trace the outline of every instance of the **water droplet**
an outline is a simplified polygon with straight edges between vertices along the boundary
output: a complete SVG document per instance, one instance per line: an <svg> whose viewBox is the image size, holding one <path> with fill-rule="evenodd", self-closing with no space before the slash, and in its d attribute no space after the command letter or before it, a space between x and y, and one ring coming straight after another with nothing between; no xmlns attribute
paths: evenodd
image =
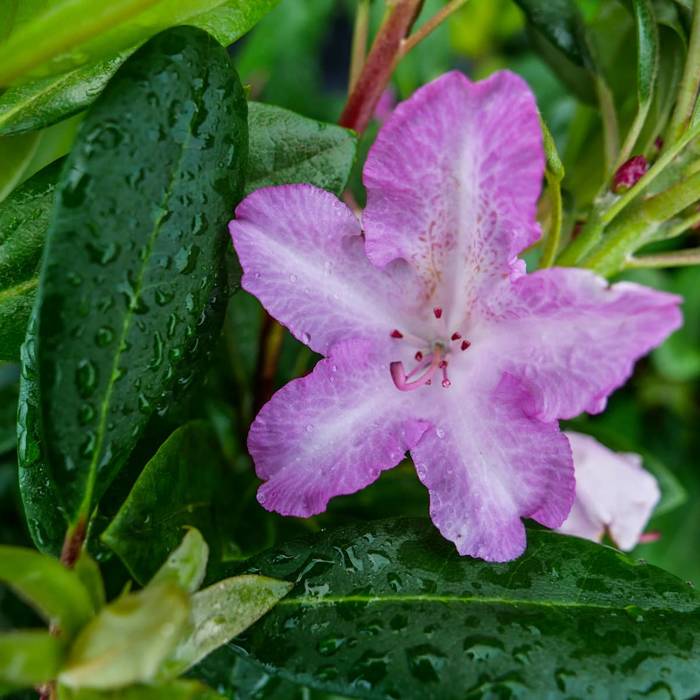
<svg viewBox="0 0 700 700"><path fill-rule="evenodd" d="M97 382L97 370L93 362L87 359L83 359L79 361L76 373L76 382L79 393L82 398L89 398L94 392Z"/></svg>
<svg viewBox="0 0 700 700"><path fill-rule="evenodd" d="M307 424L305 428L308 433L312 432L313 430L313 425L309 424Z"/></svg>
<svg viewBox="0 0 700 700"><path fill-rule="evenodd" d="M110 327L104 326L99 328L96 334L95 339L96 344L100 347L106 347L113 341L114 337L114 331Z"/></svg>
<svg viewBox="0 0 700 700"><path fill-rule="evenodd" d="M440 673L446 662L446 656L431 645L424 644L408 649L406 653L410 671L415 678L422 682L438 682Z"/></svg>
<svg viewBox="0 0 700 700"><path fill-rule="evenodd" d="M301 341L308 346L310 342L310 336L307 332L302 332L300 336Z"/></svg>
<svg viewBox="0 0 700 700"><path fill-rule="evenodd" d="M445 433L444 429L440 428L437 428L435 432L437 437L441 439L442 439L445 437Z"/></svg>
<svg viewBox="0 0 700 700"><path fill-rule="evenodd" d="M290 274L289 277L290 282L295 283L297 280L298 279L296 275L294 274Z"/></svg>

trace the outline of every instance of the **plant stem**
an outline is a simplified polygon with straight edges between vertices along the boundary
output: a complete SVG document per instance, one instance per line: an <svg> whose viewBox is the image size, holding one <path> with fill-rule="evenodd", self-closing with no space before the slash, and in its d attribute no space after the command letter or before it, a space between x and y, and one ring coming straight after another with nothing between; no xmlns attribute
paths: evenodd
<svg viewBox="0 0 700 700"><path fill-rule="evenodd" d="M562 222L562 208L561 181L554 176L548 169L545 173L547 184L547 189L551 204L552 209L549 227L543 242L543 251L539 266L541 268L551 267L554 263L560 242Z"/></svg>
<svg viewBox="0 0 700 700"><path fill-rule="evenodd" d="M62 548L60 559L63 564L68 568L72 568L75 564L80 555L81 551L87 532L87 518L81 517L75 525L69 527L66 534Z"/></svg>
<svg viewBox="0 0 700 700"><path fill-rule="evenodd" d="M451 15L461 8L469 0L451 0L447 4L413 33L405 39L403 41L401 46L400 57L403 57L434 30Z"/></svg>
<svg viewBox="0 0 700 700"><path fill-rule="evenodd" d="M256 383L253 409L255 413L270 399L274 391L274 382L284 337L284 328L271 317L265 313L261 335L258 367L256 373Z"/></svg>
<svg viewBox="0 0 700 700"><path fill-rule="evenodd" d="M606 179L612 174L613 166L616 161L619 148L619 133L617 119L613 97L609 87L599 75L595 80L595 84L600 108L603 127L604 148L605 158L605 173Z"/></svg>
<svg viewBox="0 0 700 700"><path fill-rule="evenodd" d="M681 235L690 228L700 224L700 212L699 212L682 220L677 224L671 227L661 235L655 238L654 240L668 240Z"/></svg>
<svg viewBox="0 0 700 700"><path fill-rule="evenodd" d="M662 223L671 219L700 198L700 172L676 183L666 190L650 198L640 202L613 226L602 243L588 256L583 259L582 266L595 270L604 275L610 275L626 267L628 261L636 250L650 240L652 231Z"/></svg>
<svg viewBox="0 0 700 700"><path fill-rule="evenodd" d="M370 0L358 0L358 4L355 19L353 34L351 53L351 60L349 80L349 88L348 92L351 93L355 86L362 70L366 56L369 31Z"/></svg>
<svg viewBox="0 0 700 700"><path fill-rule="evenodd" d="M659 268L685 266L700 265L700 247L693 249L687 249L652 255L647 255L639 257L632 257L627 260L626 268Z"/></svg>
<svg viewBox="0 0 700 700"><path fill-rule="evenodd" d="M402 42L410 30L421 8L422 0L396 0L389 8L385 19L376 36L361 72L351 92L339 121L339 125L361 132L365 129L371 118L377 103L388 83L394 68L399 59Z"/></svg>
<svg viewBox="0 0 700 700"><path fill-rule="evenodd" d="M689 46L684 70L679 89L676 107L669 127L668 134L672 142L679 139L689 124L698 96L698 91L700 87L700 3L695 2L693 8L693 16Z"/></svg>

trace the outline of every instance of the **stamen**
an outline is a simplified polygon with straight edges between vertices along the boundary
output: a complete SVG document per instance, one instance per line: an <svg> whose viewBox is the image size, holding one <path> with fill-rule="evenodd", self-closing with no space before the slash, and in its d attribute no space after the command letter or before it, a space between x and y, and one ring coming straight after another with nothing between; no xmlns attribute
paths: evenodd
<svg viewBox="0 0 700 700"><path fill-rule="evenodd" d="M443 311L441 307L434 307L433 312L436 318L439 319L441 318Z"/></svg>
<svg viewBox="0 0 700 700"><path fill-rule="evenodd" d="M463 351L467 350L471 345L471 342L467 340L465 340L461 342L460 349Z"/></svg>
<svg viewBox="0 0 700 700"><path fill-rule="evenodd" d="M459 340L463 337L457 332L456 332L452 334L451 339L453 341Z"/></svg>
<svg viewBox="0 0 700 700"><path fill-rule="evenodd" d="M449 388L451 385L451 383L447 376L447 368L448 364L446 360L443 360L439 366L442 371L443 377L441 384L443 388Z"/></svg>
<svg viewBox="0 0 700 700"><path fill-rule="evenodd" d="M415 357L416 361L421 361L423 358L423 353L419 351L415 353Z"/></svg>
<svg viewBox="0 0 700 700"><path fill-rule="evenodd" d="M404 337L402 333L397 329L393 329L390 335L390 337L397 339L400 339Z"/></svg>

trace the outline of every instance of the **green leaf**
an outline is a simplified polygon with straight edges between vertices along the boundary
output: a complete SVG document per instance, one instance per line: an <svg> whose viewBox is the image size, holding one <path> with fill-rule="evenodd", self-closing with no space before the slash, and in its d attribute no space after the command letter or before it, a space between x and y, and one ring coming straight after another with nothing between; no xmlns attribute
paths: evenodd
<svg viewBox="0 0 700 700"><path fill-rule="evenodd" d="M106 597L103 578L98 565L87 552L83 549L74 566L73 570L82 582L90 597L94 611L98 611L105 605Z"/></svg>
<svg viewBox="0 0 700 700"><path fill-rule="evenodd" d="M200 586L205 576L208 557L208 547L201 534L194 528L189 528L178 548L172 552L166 561L157 572L149 584L151 586L166 582L174 583L190 593L194 593Z"/></svg>
<svg viewBox="0 0 700 700"><path fill-rule="evenodd" d="M58 490L47 464L45 445L41 432L41 405L39 395L36 350L36 309L34 309L28 324L26 337L21 349L21 374L17 414L17 450L19 487L28 529L33 542L42 553L59 556L68 524L66 514L59 501Z"/></svg>
<svg viewBox="0 0 700 700"><path fill-rule="evenodd" d="M650 0L631 0L632 10L635 21L637 48L637 112L626 137L618 160L619 164L624 163L632 153L636 142L643 128L650 110L659 71L659 33L654 8Z"/></svg>
<svg viewBox="0 0 700 700"><path fill-rule="evenodd" d="M86 63L110 57L120 51L134 47L161 31L178 24L193 24L211 32L222 43L230 43L252 26L276 4L279 0L123 0L117 3L94 4L91 0L55 0L15 32L0 48L0 86L7 85L23 75L42 76L68 71Z"/></svg>
<svg viewBox="0 0 700 700"><path fill-rule="evenodd" d="M265 186L298 183L309 183L341 196L351 172L357 147L357 136L352 132L337 126L315 121L281 108L259 103L251 102L249 106L249 124L250 146L246 186L246 194Z"/></svg>
<svg viewBox="0 0 700 700"><path fill-rule="evenodd" d="M585 34L585 25L575 0L515 0L526 16L529 23L533 26L554 46L576 65L586 69L591 70L594 64Z"/></svg>
<svg viewBox="0 0 700 700"><path fill-rule="evenodd" d="M667 694L688 698L700 690L700 595L687 584L660 569L633 560L611 548L548 531L528 531L528 552L513 562L497 565L457 555L452 543L445 541L429 521L395 520L354 525L284 545L248 561L247 571L297 582L291 593L232 646L294 682L363 698L452 698L509 696L521 698L568 697L634 697L661 682ZM319 630L311 639L308 630Z"/></svg>
<svg viewBox="0 0 700 700"><path fill-rule="evenodd" d="M42 411L42 430L50 468L71 523L84 519L127 458L152 413L166 411L177 395L192 382L196 370L213 346L223 315L223 254L227 241L225 226L240 195L247 151L246 102L228 53L201 30L177 27L154 38L124 64L86 116L58 184L37 300L39 325L37 354Z"/></svg>
<svg viewBox="0 0 700 700"><path fill-rule="evenodd" d="M125 502L102 536L102 540L120 557L137 581L145 583L155 574L159 565L181 541L184 527L193 527L200 531L218 557L217 532L214 523L215 501L222 484L222 469L214 435L205 423L196 420L183 426L171 435L145 467Z"/></svg>
<svg viewBox="0 0 700 700"><path fill-rule="evenodd" d="M66 568L56 559L25 548L0 545L0 582L6 584L50 622L67 635L72 635L90 619L94 610L89 594L76 574Z"/></svg>
<svg viewBox="0 0 700 700"><path fill-rule="evenodd" d="M9 685L20 687L28 687L47 682L55 678L63 662L65 655L65 642L47 632L46 631L23 631L0 634L0 684L5 683Z"/></svg>
<svg viewBox="0 0 700 700"><path fill-rule="evenodd" d="M0 161L2 165L0 172L0 202L5 199L21 180L27 169L37 149L40 135L36 132L8 137L0 137Z"/></svg>
<svg viewBox="0 0 700 700"><path fill-rule="evenodd" d="M100 93L130 52L123 52L105 60L83 66L59 75L38 79L8 88L0 97L0 134L17 134L43 128L80 111L89 106Z"/></svg>
<svg viewBox="0 0 700 700"><path fill-rule="evenodd" d="M178 676L196 664L213 651L241 633L266 613L291 590L293 584L261 576L243 575L220 581L193 595L191 601L191 611L192 629L188 637L181 641L164 667L163 672L166 676Z"/></svg>
<svg viewBox="0 0 700 700"><path fill-rule="evenodd" d="M0 320L0 360L18 360L20 347L25 335L38 281L37 275L53 200L53 195L62 163L58 161L36 174L13 192L0 206Z"/></svg>
<svg viewBox="0 0 700 700"><path fill-rule="evenodd" d="M66 686L108 689L153 680L163 662L171 652L186 629L189 612L189 597L178 585L162 584L131 594L125 595L106 606L84 628L73 643L68 660L59 676L59 681Z"/></svg>
<svg viewBox="0 0 700 700"><path fill-rule="evenodd" d="M168 683L149 685L139 685L108 691L98 691L85 688L76 689L59 685L58 690L58 700L221 700L222 696L206 686L195 681L177 681Z"/></svg>

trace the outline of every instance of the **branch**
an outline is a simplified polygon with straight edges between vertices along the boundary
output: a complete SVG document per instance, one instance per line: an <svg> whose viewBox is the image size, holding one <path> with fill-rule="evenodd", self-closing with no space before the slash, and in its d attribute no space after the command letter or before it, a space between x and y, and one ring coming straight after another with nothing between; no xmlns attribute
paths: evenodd
<svg viewBox="0 0 700 700"><path fill-rule="evenodd" d="M402 42L400 54L401 59L406 54L425 38L452 14L462 7L468 0L452 0L440 10L412 34Z"/></svg>
<svg viewBox="0 0 700 700"><path fill-rule="evenodd" d="M664 253L629 258L626 265L627 269L640 268L659 268L700 265L700 248L675 251Z"/></svg>
<svg viewBox="0 0 700 700"><path fill-rule="evenodd" d="M338 123L342 126L360 132L366 128L373 114L377 103L388 83L394 68L400 57L402 42L410 30L421 8L422 0L397 0L389 9L386 18L379 30L359 76L351 91Z"/></svg>

